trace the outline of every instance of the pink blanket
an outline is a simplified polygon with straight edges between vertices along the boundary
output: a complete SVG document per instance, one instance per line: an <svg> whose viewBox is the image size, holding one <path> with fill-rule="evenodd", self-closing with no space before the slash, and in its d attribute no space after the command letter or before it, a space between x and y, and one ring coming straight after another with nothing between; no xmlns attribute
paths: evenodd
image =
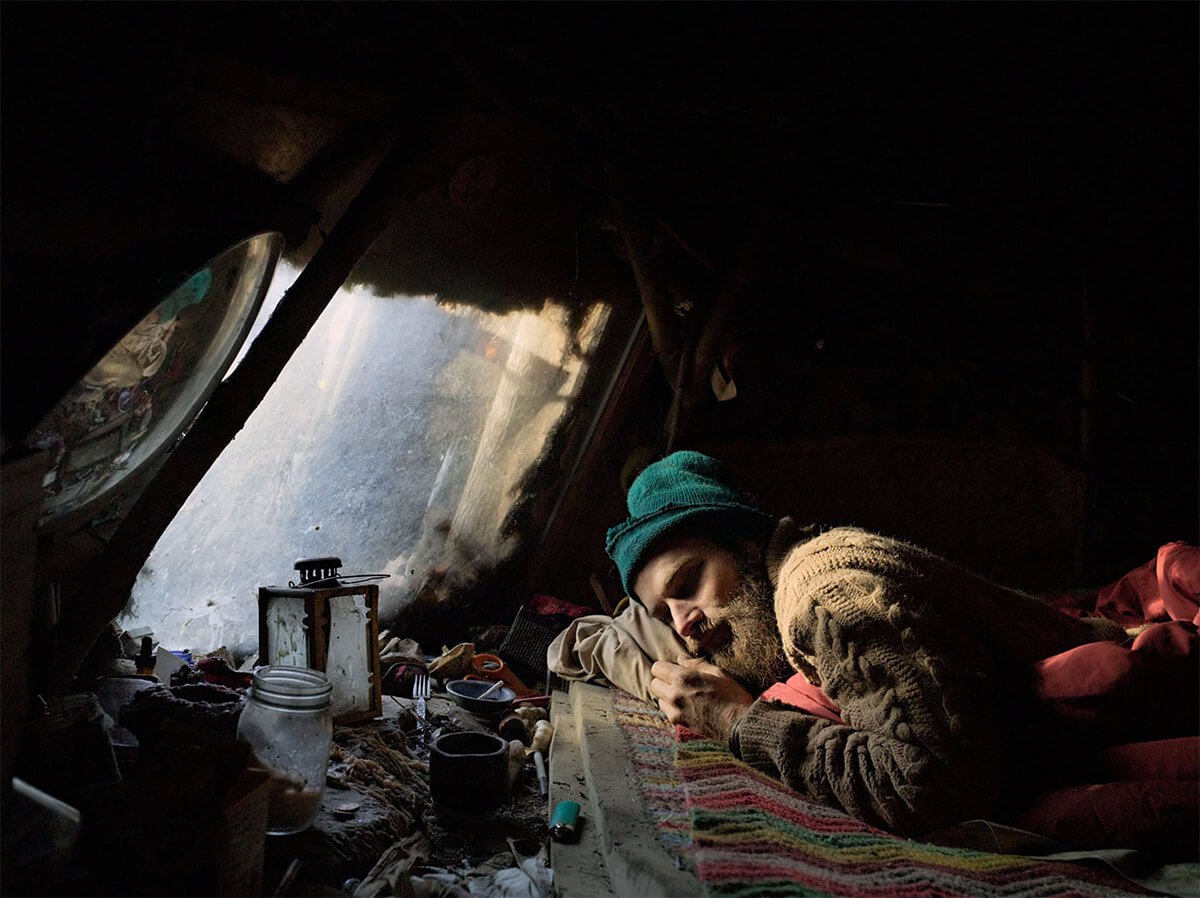
<svg viewBox="0 0 1200 898"><path fill-rule="evenodd" d="M1160 547L1155 558L1099 591L1091 608L1076 609L1076 613L1090 612L1120 622L1126 626L1135 626L1145 621L1188 621L1200 627L1200 548L1181 542L1171 542Z"/></svg>

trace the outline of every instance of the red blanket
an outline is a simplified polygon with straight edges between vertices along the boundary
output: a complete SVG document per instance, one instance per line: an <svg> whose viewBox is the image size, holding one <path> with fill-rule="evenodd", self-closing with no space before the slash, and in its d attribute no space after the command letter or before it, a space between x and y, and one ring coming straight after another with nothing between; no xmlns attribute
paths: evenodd
<svg viewBox="0 0 1200 898"><path fill-rule="evenodd" d="M1177 542L1161 546L1156 558L1091 596L1068 598L1056 603L1065 613L1099 615L1143 630L1126 643L1090 643L1048 658L1035 665L1037 690L1073 739L1096 747L1095 757L1080 758L1075 781L1041 795L1010 823L1075 848L1119 847L1150 848L1188 857L1196 855L1200 840L1200 548ZM836 704L799 674L768 689L763 696L841 723Z"/></svg>

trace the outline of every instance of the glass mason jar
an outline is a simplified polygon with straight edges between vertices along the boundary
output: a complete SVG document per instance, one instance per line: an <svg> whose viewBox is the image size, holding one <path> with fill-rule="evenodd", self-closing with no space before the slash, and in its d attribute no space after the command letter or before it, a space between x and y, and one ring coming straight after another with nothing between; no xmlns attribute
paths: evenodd
<svg viewBox="0 0 1200 898"><path fill-rule="evenodd" d="M271 777L267 829L267 834L280 835L298 832L309 826L321 808L332 735L332 719L330 713L331 685L325 674L313 669L276 665L259 668L254 674L247 701L239 719L237 738L250 744L259 765L268 770Z"/></svg>

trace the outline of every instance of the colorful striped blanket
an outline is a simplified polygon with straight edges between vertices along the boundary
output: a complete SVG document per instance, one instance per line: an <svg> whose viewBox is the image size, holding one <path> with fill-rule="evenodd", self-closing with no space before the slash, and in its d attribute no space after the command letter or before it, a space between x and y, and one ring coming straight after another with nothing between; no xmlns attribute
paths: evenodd
<svg viewBox="0 0 1200 898"><path fill-rule="evenodd" d="M675 732L657 707L619 690L613 690L613 710L627 738L646 810L657 826L660 842L680 868L695 872L691 834L691 819L684 796L682 784L675 762Z"/></svg>
<svg viewBox="0 0 1200 898"><path fill-rule="evenodd" d="M613 704L631 747L647 806L659 826L664 847L693 864L709 898L744 896L941 896L945 898L1049 898L1151 895L1107 869L1066 862L937 846L895 836L861 823L845 813L817 804L735 759L725 746L679 727L675 733L655 706L618 691ZM666 746L673 748L673 772L666 761Z"/></svg>

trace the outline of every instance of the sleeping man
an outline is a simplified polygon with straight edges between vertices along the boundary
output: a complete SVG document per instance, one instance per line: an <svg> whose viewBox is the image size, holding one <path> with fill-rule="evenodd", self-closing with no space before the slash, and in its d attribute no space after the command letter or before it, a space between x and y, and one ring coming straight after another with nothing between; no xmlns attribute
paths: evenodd
<svg viewBox="0 0 1200 898"><path fill-rule="evenodd" d="M647 466L628 491L629 519L609 531L607 549L637 610L625 630L576 624L551 647L551 668L571 676L588 667L588 653L603 656L598 667L630 669L627 689L654 697L668 720L725 743L736 757L812 798L900 835L920 835L967 819L998 819L1059 778L1075 753L1078 736L1038 694L1036 663L1084 644L1127 639L1121 625L1102 619L1077 619L1017 590L1002 588L916 546L856 528L842 527L820 532L770 518L728 481L718 460L685 450ZM623 654L645 659L645 666L618 664Z"/></svg>

